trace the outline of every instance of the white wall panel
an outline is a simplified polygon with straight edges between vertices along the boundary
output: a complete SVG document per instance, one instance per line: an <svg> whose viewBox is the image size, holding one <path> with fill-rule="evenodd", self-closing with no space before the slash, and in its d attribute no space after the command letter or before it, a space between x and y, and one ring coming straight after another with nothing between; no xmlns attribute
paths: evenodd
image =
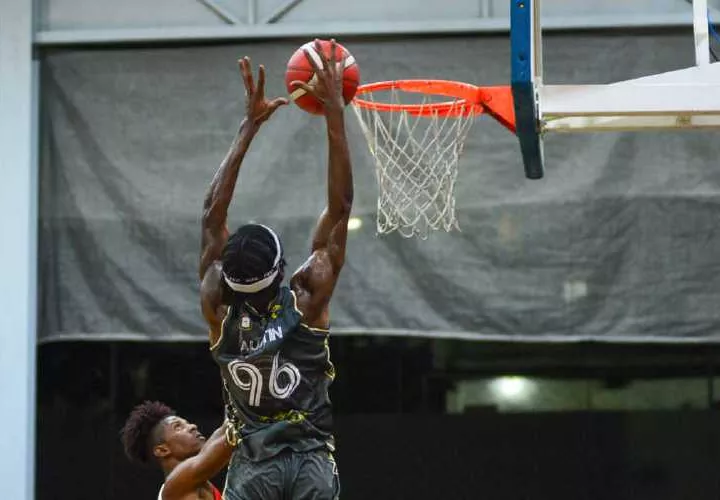
<svg viewBox="0 0 720 500"><path fill-rule="evenodd" d="M40 30L124 29L178 27L206 27L227 26L228 21L203 3L210 3L239 23L263 23L291 0L152 0L124 0L120 2L113 0L39 0L39 25ZM455 22L483 18L508 18L510 0L456 0L448 1L426 0L367 0L361 1L339 0L302 0L293 3L293 7L286 12L278 22L287 25L336 22L341 23L387 21ZM631 16L641 19L666 14L691 12L690 4L682 0L543 0L543 14L547 17L566 17L606 15ZM711 0L711 4L720 5L720 0Z"/></svg>

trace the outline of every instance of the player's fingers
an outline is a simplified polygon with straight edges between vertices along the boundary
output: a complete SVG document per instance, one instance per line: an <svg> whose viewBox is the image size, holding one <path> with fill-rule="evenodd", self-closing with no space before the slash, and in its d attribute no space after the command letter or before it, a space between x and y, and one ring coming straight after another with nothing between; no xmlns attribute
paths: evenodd
<svg viewBox="0 0 720 500"><path fill-rule="evenodd" d="M314 47L317 54L322 63L323 69L328 67L328 59L324 51L320 40L319 39L315 39L314 43Z"/></svg>
<svg viewBox="0 0 720 500"><path fill-rule="evenodd" d="M259 65L258 73L257 90L259 97L263 97L264 96L265 74L265 69L263 65Z"/></svg>
<svg viewBox="0 0 720 500"><path fill-rule="evenodd" d="M291 95L294 98L304 94L301 92L297 92L300 90L304 90L305 92L317 97L317 95L314 88L305 82L299 81L295 81L291 82L290 86L294 89Z"/></svg>
<svg viewBox="0 0 720 500"><path fill-rule="evenodd" d="M245 58L241 58L243 59L238 60L238 63L243 82L247 90L248 84L248 71L247 62Z"/></svg>
<svg viewBox="0 0 720 500"><path fill-rule="evenodd" d="M243 83L245 88L245 96L246 98L251 95L252 83L252 76L249 69L247 62L244 58L239 61L240 71L241 69L241 75L243 79Z"/></svg>
<svg viewBox="0 0 720 500"><path fill-rule="evenodd" d="M335 65L337 72L335 80L336 84L340 84L344 76L344 73L348 59L348 54L343 50L340 62Z"/></svg>
<svg viewBox="0 0 720 500"><path fill-rule="evenodd" d="M272 101L271 101L269 105L270 109L274 110L281 106L289 104L289 100L286 98L277 98Z"/></svg>
<svg viewBox="0 0 720 500"><path fill-rule="evenodd" d="M328 68L332 68L332 71L336 72L337 68L336 64L337 60L336 54L337 46L335 39L331 39L330 42L330 55Z"/></svg>
<svg viewBox="0 0 720 500"><path fill-rule="evenodd" d="M309 49L305 48L303 50L305 54L305 56L308 62L312 67L314 71L316 74L321 72L322 71L320 67L319 68L318 63L316 59ZM320 56L319 55L321 64L322 64L322 57Z"/></svg>
<svg viewBox="0 0 720 500"><path fill-rule="evenodd" d="M255 90L254 80L253 77L250 57L246 56L243 58L244 72L246 90L248 94L254 94Z"/></svg>
<svg viewBox="0 0 720 500"><path fill-rule="evenodd" d="M258 67L258 73L257 86L258 88L264 85L265 81L265 69L264 65L260 64Z"/></svg>

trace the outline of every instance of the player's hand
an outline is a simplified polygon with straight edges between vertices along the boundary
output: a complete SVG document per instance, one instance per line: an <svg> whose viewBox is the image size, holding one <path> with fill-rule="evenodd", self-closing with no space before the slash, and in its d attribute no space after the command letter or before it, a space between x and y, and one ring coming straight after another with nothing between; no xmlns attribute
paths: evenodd
<svg viewBox="0 0 720 500"><path fill-rule="evenodd" d="M347 56L343 52L342 61L337 61L336 55L337 47L335 39L330 40L330 59L326 57L320 42L317 38L314 42L315 50L323 66L319 68L317 63L308 50L304 49L305 55L309 63L314 69L314 76L309 82L297 81L291 82L291 86L295 88L300 87L313 96L322 103L326 115L331 112L342 112L345 105L343 94L343 75Z"/></svg>
<svg viewBox="0 0 720 500"><path fill-rule="evenodd" d="M244 82L246 93L246 113L247 117L254 125L259 126L269 118L274 113L276 109L283 105L287 105L289 101L285 98L276 98L272 100L268 100L265 96L265 70L263 65L259 66L258 72L257 85L254 80L249 56L245 57L239 61L240 70Z"/></svg>

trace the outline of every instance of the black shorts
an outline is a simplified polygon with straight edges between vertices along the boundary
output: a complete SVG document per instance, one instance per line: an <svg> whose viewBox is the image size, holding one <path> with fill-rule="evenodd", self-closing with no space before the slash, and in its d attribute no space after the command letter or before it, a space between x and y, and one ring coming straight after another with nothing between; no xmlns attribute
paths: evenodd
<svg viewBox="0 0 720 500"><path fill-rule="evenodd" d="M336 463L331 453L324 449L300 453L286 450L267 460L255 462L246 459L238 453L234 454L228 467L223 495L223 500L335 500L339 498L340 486Z"/></svg>

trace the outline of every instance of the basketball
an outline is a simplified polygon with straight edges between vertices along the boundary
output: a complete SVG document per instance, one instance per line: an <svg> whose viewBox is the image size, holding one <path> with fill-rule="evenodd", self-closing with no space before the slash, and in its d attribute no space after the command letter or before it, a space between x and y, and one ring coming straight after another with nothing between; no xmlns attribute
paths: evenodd
<svg viewBox="0 0 720 500"><path fill-rule="evenodd" d="M314 76L314 69L308 60L303 49L307 49L318 66L322 66L321 60L315 49L314 42L309 42L298 48L288 61L285 78L286 86L292 100L302 109L312 114L323 114L323 106L315 97L300 88L292 88L291 83L297 80L312 84ZM343 73L343 96L346 106L354 98L360 79L359 68L354 58L346 48L336 42L336 59L339 63L345 55L345 67ZM320 43L324 54L329 61L331 53L331 41L321 40Z"/></svg>

